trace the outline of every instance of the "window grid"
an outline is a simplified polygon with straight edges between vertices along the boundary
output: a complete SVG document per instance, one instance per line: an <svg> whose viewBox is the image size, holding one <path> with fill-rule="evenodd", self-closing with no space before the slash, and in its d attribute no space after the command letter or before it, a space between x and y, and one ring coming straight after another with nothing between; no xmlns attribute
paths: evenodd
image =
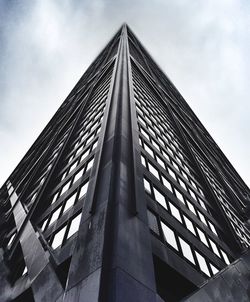
<svg viewBox="0 0 250 302"><path fill-rule="evenodd" d="M203 273L208 277L215 275L219 270L216 265L199 251L194 245L189 243L181 236L169 225L152 211L148 209L147 213L149 222L149 227L152 233L153 234L158 237L171 249L185 260L191 265L193 266L202 273ZM222 250L220 256L222 261L230 263L227 254ZM225 257L225 261L223 257Z"/></svg>
<svg viewBox="0 0 250 302"><path fill-rule="evenodd" d="M169 168L170 174L170 178L165 172L164 175L162 170L158 170L155 165L151 164L152 161L148 160L146 156L142 155L142 157L144 161L144 167L159 181L175 196L176 196L178 200L184 204L205 226L209 229L210 224L208 223L209 219L209 216L207 212L204 208L200 203L200 199L198 202L198 199L195 200L189 196L189 199L185 197L183 193L181 193L180 189L182 186L175 180L173 179L176 177L173 171ZM212 232L214 232L217 236L217 233L213 227ZM193 199L193 202L190 201ZM208 216L208 218L205 217Z"/></svg>
<svg viewBox="0 0 250 302"><path fill-rule="evenodd" d="M218 180L216 176L213 172L212 170L198 154L194 151L196 153L196 157L199 162L204 173L214 192L223 209L226 214L229 221L236 234L243 246L248 247L250 246L250 233L246 227L245 228L244 222L237 213L237 212L229 201L230 199Z"/></svg>
<svg viewBox="0 0 250 302"><path fill-rule="evenodd" d="M204 244L204 249L208 248L213 255L224 261L221 252L215 253L210 243L209 239L217 242L218 250L222 248L218 245L219 239L213 238L218 235L209 209L209 205L205 198L203 189L190 163L189 158L182 146L171 120L162 106L155 98L153 94L139 77L137 72L133 70L133 75L134 93L138 124L139 136L139 143L141 147L141 161L143 169L145 191L150 197L156 201L160 208L164 208L163 210L173 217L198 240ZM199 267L202 272L209 276L212 274L212 268L205 272L203 257L198 251L197 258L195 252L197 249L191 251L194 258L187 259ZM182 245L188 244L182 239ZM177 248L172 240L172 247ZM152 224L153 219L151 214L150 220ZM158 232L154 231L155 235ZM217 266L213 265L214 269ZM178 245L180 249L180 243Z"/></svg>
<svg viewBox="0 0 250 302"><path fill-rule="evenodd" d="M213 253L223 261L222 255L215 252L215 250L210 242L214 240L216 241L215 235L210 229L210 233L204 232L204 228L202 229L194 220L192 216L188 215L188 212L183 211L178 203L174 203L161 191L148 179L144 178L144 187L147 194L151 197L160 205L172 216L179 222L188 230L209 249ZM219 246L218 249L222 251L222 248L218 242L215 247ZM214 228L213 224L209 220L210 228Z"/></svg>
<svg viewBox="0 0 250 302"><path fill-rule="evenodd" d="M75 219L75 211L81 211L88 187L88 178L91 172L94 162L95 154L104 114L110 84L112 69L104 78L92 95L89 103L86 107L83 113L83 118L79 122L70 140L64 153L64 158L62 167L58 174L54 188L48 196L48 205L41 217L40 221L38 224L47 241L51 244L52 248L56 249L64 245L68 238L76 232L76 225L79 221Z"/></svg>

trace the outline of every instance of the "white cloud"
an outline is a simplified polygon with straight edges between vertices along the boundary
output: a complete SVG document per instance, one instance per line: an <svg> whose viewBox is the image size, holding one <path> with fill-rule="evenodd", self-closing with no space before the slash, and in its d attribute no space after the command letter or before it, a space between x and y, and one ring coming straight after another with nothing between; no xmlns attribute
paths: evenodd
<svg viewBox="0 0 250 302"><path fill-rule="evenodd" d="M4 182L56 110L85 70L112 35L125 20L162 68L169 76L245 181L250 185L250 178L248 170L250 144L248 140L250 106L248 100L248 83L250 76L250 61L249 57L250 43L249 37L250 21L250 5L245 1L186 1L182 0L170 1L161 0L149 1L142 0L92 1L42 0L44 1L18 1L7 4L0 4L1 24L3 29L0 65L1 90L0 113L0 138L3 145L0 150L0 183Z"/></svg>

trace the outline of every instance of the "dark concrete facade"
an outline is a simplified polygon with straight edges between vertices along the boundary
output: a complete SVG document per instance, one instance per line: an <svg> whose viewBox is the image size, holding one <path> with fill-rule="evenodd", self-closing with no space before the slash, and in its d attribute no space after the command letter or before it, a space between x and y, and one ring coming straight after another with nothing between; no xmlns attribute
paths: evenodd
<svg viewBox="0 0 250 302"><path fill-rule="evenodd" d="M242 291L242 301L247 301L249 272L242 264L249 261L246 251L250 243L248 227L248 210L250 191L169 79L163 73L128 27L124 24L84 74L35 142L0 190L0 241L1 247L0 270L0 301L54 301L119 302L136 301L140 302L180 301L186 297L188 301L212 300L213 285L219 298L227 290L229 301L236 301L236 290ZM231 292L219 278L226 278L227 271L233 271L239 282ZM234 281L228 277L228 285Z"/></svg>

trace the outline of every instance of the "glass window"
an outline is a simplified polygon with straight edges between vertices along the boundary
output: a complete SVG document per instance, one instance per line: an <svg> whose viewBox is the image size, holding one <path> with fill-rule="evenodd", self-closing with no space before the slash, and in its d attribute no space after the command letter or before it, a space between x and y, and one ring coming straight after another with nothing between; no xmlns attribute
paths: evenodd
<svg viewBox="0 0 250 302"><path fill-rule="evenodd" d="M156 159L159 164L165 169L165 165L163 161L157 156L156 155Z"/></svg>
<svg viewBox="0 0 250 302"><path fill-rule="evenodd" d="M144 156L142 154L141 157L141 162L144 167L146 167L146 161Z"/></svg>
<svg viewBox="0 0 250 302"><path fill-rule="evenodd" d="M44 183L45 179L45 177L43 177L40 182L40 186L41 185Z"/></svg>
<svg viewBox="0 0 250 302"><path fill-rule="evenodd" d="M152 193L151 190L150 183L144 178L143 177L144 186L145 190L149 193L151 194Z"/></svg>
<svg viewBox="0 0 250 302"><path fill-rule="evenodd" d="M194 264L195 264L195 262L193 256L192 251L189 244L181 238L179 238L182 251L183 254L185 258L186 258Z"/></svg>
<svg viewBox="0 0 250 302"><path fill-rule="evenodd" d="M96 131L96 135L99 134L101 127L98 127Z"/></svg>
<svg viewBox="0 0 250 302"><path fill-rule="evenodd" d="M219 271L214 265L210 264L210 265L213 275L217 274Z"/></svg>
<svg viewBox="0 0 250 302"><path fill-rule="evenodd" d="M69 172L69 173L75 169L77 165L77 161L72 165L71 166Z"/></svg>
<svg viewBox="0 0 250 302"><path fill-rule="evenodd" d="M90 151L89 147L82 155L80 161L82 161L89 155Z"/></svg>
<svg viewBox="0 0 250 302"><path fill-rule="evenodd" d="M198 186L198 190L203 197L204 195L203 190L199 187Z"/></svg>
<svg viewBox="0 0 250 302"><path fill-rule="evenodd" d="M181 170L182 175L188 180L189 180L187 174L184 170Z"/></svg>
<svg viewBox="0 0 250 302"><path fill-rule="evenodd" d="M80 223L81 217L81 213L77 215L72 221L70 225L69 231L67 237L68 238L70 237L78 231Z"/></svg>
<svg viewBox="0 0 250 302"><path fill-rule="evenodd" d="M74 193L71 197L67 199L63 212L64 213L70 208L74 205L75 200L76 196L76 193Z"/></svg>
<svg viewBox="0 0 250 302"><path fill-rule="evenodd" d="M196 184L191 178L190 181L191 185L195 188L197 188Z"/></svg>
<svg viewBox="0 0 250 302"><path fill-rule="evenodd" d="M174 232L166 225L161 221L161 225L164 236L165 241L169 244L174 248L177 250L178 250L178 248Z"/></svg>
<svg viewBox="0 0 250 302"><path fill-rule="evenodd" d="M79 134L79 138L80 137L83 135L84 131L82 129ZM82 139L82 138L81 137L81 139Z"/></svg>
<svg viewBox="0 0 250 302"><path fill-rule="evenodd" d="M55 194L54 195L52 200L52 204L56 201L58 196L58 192Z"/></svg>
<svg viewBox="0 0 250 302"><path fill-rule="evenodd" d="M165 146L165 144L163 140L158 136L158 141L162 144L160 145ZM158 130L158 129L157 128L157 130Z"/></svg>
<svg viewBox="0 0 250 302"><path fill-rule="evenodd" d="M195 193L190 189L189 188L190 195L196 200L197 200Z"/></svg>
<svg viewBox="0 0 250 302"><path fill-rule="evenodd" d="M23 272L22 271L22 276L24 276L28 271L27 272L27 267L25 265Z"/></svg>
<svg viewBox="0 0 250 302"><path fill-rule="evenodd" d="M142 115L143 115L143 111L137 106L139 105L136 105L137 112L138 112Z"/></svg>
<svg viewBox="0 0 250 302"><path fill-rule="evenodd" d="M175 188L174 190L177 198L183 203L185 204L185 203L182 193L181 193Z"/></svg>
<svg viewBox="0 0 250 302"><path fill-rule="evenodd" d="M77 149L76 156L78 154L83 150L84 146L82 145Z"/></svg>
<svg viewBox="0 0 250 302"><path fill-rule="evenodd" d="M162 179L163 185L173 193L173 190L170 182L163 176L162 175Z"/></svg>
<svg viewBox="0 0 250 302"><path fill-rule="evenodd" d="M162 195L155 187L153 188L154 192L155 200L159 203L165 208L167 208L166 203L166 201L164 195Z"/></svg>
<svg viewBox="0 0 250 302"><path fill-rule="evenodd" d="M203 231L201 231L198 227L197 229L201 242L202 241L207 247L208 245L207 239Z"/></svg>
<svg viewBox="0 0 250 302"><path fill-rule="evenodd" d="M185 223L186 223L187 229L195 235L196 235L194 227L192 221L188 219L185 215L183 215Z"/></svg>
<svg viewBox="0 0 250 302"><path fill-rule="evenodd" d="M41 227L41 230L44 231L48 220L48 219L49 218L45 219Z"/></svg>
<svg viewBox="0 0 250 302"><path fill-rule="evenodd" d="M87 145L88 145L92 139L93 139L95 135L93 134L87 139L86 144Z"/></svg>
<svg viewBox="0 0 250 302"><path fill-rule="evenodd" d="M138 115L138 119L139 121L142 125L146 126L146 123L143 118L142 119L140 115Z"/></svg>
<svg viewBox="0 0 250 302"><path fill-rule="evenodd" d="M81 168L74 176L74 182L73 180L74 183L79 179L82 177L83 173L83 168Z"/></svg>
<svg viewBox="0 0 250 302"><path fill-rule="evenodd" d="M148 162L149 171L159 180L159 174L157 169Z"/></svg>
<svg viewBox="0 0 250 302"><path fill-rule="evenodd" d="M14 233L10 238L7 245L9 247L13 241L15 237L16 233Z"/></svg>
<svg viewBox="0 0 250 302"><path fill-rule="evenodd" d="M176 147L172 144L172 141L170 141L169 144L173 150L174 151L176 151Z"/></svg>
<svg viewBox="0 0 250 302"><path fill-rule="evenodd" d="M204 200L202 200L199 198L198 197L200 205L206 210L207 210L205 203L202 201Z"/></svg>
<svg viewBox="0 0 250 302"><path fill-rule="evenodd" d="M177 156L176 155L176 159L179 164L182 165L182 163L181 159Z"/></svg>
<svg viewBox="0 0 250 302"><path fill-rule="evenodd" d="M207 223L205 217L202 213L197 210L200 220L207 226Z"/></svg>
<svg viewBox="0 0 250 302"><path fill-rule="evenodd" d="M93 150L97 147L98 141L96 140L93 145L92 147L92 151Z"/></svg>
<svg viewBox="0 0 250 302"><path fill-rule="evenodd" d="M61 209L61 205L57 210L53 212L50 222L50 225L59 218L59 216Z"/></svg>
<svg viewBox="0 0 250 302"><path fill-rule="evenodd" d="M174 155L172 149L168 147L167 148L168 152L173 156Z"/></svg>
<svg viewBox="0 0 250 302"><path fill-rule="evenodd" d="M75 148L79 145L80 141L79 139L75 144L74 147Z"/></svg>
<svg viewBox="0 0 250 302"><path fill-rule="evenodd" d="M185 189L183 190L187 190L186 185L180 178L179 181L179 182L182 187L183 188Z"/></svg>
<svg viewBox="0 0 250 302"><path fill-rule="evenodd" d="M222 255L224 259L225 263L229 265L230 263L229 259L226 253L222 250L221 251Z"/></svg>
<svg viewBox="0 0 250 302"><path fill-rule="evenodd" d="M33 202L35 199L37 195L37 193L33 194L33 195L30 202Z"/></svg>
<svg viewBox="0 0 250 302"><path fill-rule="evenodd" d="M68 163L71 162L74 157L74 155L70 156L70 157L68 161Z"/></svg>
<svg viewBox="0 0 250 302"><path fill-rule="evenodd" d="M187 165L183 164L183 166L186 170L187 171L191 174L191 172Z"/></svg>
<svg viewBox="0 0 250 302"><path fill-rule="evenodd" d="M169 168L168 169L169 175L175 179L176 181L176 176L174 172Z"/></svg>
<svg viewBox="0 0 250 302"><path fill-rule="evenodd" d="M178 221L182 223L182 219L181 218L179 209L174 205L170 202L169 201L170 210L172 214L172 216L174 216Z"/></svg>
<svg viewBox="0 0 250 302"><path fill-rule="evenodd" d="M92 168L94 162L94 158L93 158L88 162L86 170L87 171Z"/></svg>
<svg viewBox="0 0 250 302"><path fill-rule="evenodd" d="M187 199L187 204L190 211L194 213L193 214L197 215L196 214L196 212L194 207L192 203L190 203Z"/></svg>
<svg viewBox="0 0 250 302"><path fill-rule="evenodd" d="M160 151L160 147L159 147L158 143L156 143L152 138L152 145L159 151Z"/></svg>
<svg viewBox="0 0 250 302"><path fill-rule="evenodd" d="M216 234L218 236L217 232L213 224L209 221L208 220L208 225L209 223L210 228L214 234Z"/></svg>
<svg viewBox="0 0 250 302"><path fill-rule="evenodd" d="M205 258L196 251L195 252L198 262L199 266L202 272L203 272L207 275L210 276L210 274Z"/></svg>
<svg viewBox="0 0 250 302"><path fill-rule="evenodd" d="M153 158L154 156L154 154L151 148L146 144L144 144L144 148L147 153L149 153L149 156L150 154Z"/></svg>
<svg viewBox="0 0 250 302"><path fill-rule="evenodd" d="M47 171L51 169L52 165L51 163L47 168Z"/></svg>
<svg viewBox="0 0 250 302"><path fill-rule="evenodd" d="M170 163L170 158L168 154L164 151L162 149L162 153L165 159L167 159Z"/></svg>
<svg viewBox="0 0 250 302"><path fill-rule="evenodd" d="M175 168L175 169L179 171L179 167L174 160L173 162L172 160L172 164Z"/></svg>
<svg viewBox="0 0 250 302"><path fill-rule="evenodd" d="M66 226L64 226L60 231L56 233L53 239L52 244L52 248L55 249L60 246L62 245L60 244L62 244L66 229Z"/></svg>
<svg viewBox="0 0 250 302"><path fill-rule="evenodd" d="M61 181L67 176L67 172L68 171L64 172L62 176Z"/></svg>
<svg viewBox="0 0 250 302"><path fill-rule="evenodd" d="M141 128L140 131L149 141L150 139L150 138L147 132L143 130L145 129Z"/></svg>
<svg viewBox="0 0 250 302"><path fill-rule="evenodd" d="M82 197L87 193L88 186L88 182L86 182L81 188L80 193L78 198L80 199Z"/></svg>
<svg viewBox="0 0 250 302"><path fill-rule="evenodd" d="M151 134L155 137L156 135L154 130L149 126L148 129Z"/></svg>
<svg viewBox="0 0 250 302"><path fill-rule="evenodd" d="M219 251L216 244L209 238L209 241L213 251L219 258L220 256Z"/></svg>
<svg viewBox="0 0 250 302"><path fill-rule="evenodd" d="M61 194L61 195L67 191L69 189L70 185L70 181L69 181L62 187Z"/></svg>

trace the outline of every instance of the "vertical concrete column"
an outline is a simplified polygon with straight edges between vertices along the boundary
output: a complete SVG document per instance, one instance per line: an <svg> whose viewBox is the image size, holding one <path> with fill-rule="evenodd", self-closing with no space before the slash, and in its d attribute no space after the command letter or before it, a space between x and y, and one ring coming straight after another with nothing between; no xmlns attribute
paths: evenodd
<svg viewBox="0 0 250 302"><path fill-rule="evenodd" d="M113 96L113 103L110 112L110 123L107 134L107 138L113 139L114 143L110 159L112 166L111 191L109 196L108 209L108 219L105 227L104 258L104 263L101 278L101 289L99 297L99 301L114 301L118 302L133 301L142 302L151 301L156 301L154 273L152 254L148 225L147 224L145 199L140 196L140 190L137 185L137 171L136 166L141 163L137 161L136 154L134 147L133 135L135 130L134 126L136 117L132 115L131 104L131 93L132 87L131 70L128 45L127 27L124 24L121 40L121 46L118 56L117 74Z"/></svg>
<svg viewBox="0 0 250 302"><path fill-rule="evenodd" d="M26 212L22 204L12 186L11 185L9 189L10 201L13 208L13 213L14 219L16 224L17 232L21 232L19 239L28 273L32 288L34 289L34 297L36 302L43 301L55 301L58 296L60 296L63 290L61 285L49 261L48 256L43 248L31 223L29 220L25 222L26 216ZM23 226L24 222L26 224Z"/></svg>
<svg viewBox="0 0 250 302"><path fill-rule="evenodd" d="M103 125L96 155L100 159L97 167L95 159L93 170L98 169L97 178L90 178L89 185L75 248L70 266L64 302L76 301L87 302L103 302L122 301L151 302L156 301L154 274L149 232L146 222L146 209L144 205L144 213L138 212L141 207L133 207L136 203L135 182L135 160L133 154L133 145L130 104L129 81L129 60L126 25L124 25L121 32L116 61L114 67ZM94 188L94 192L90 191Z"/></svg>

